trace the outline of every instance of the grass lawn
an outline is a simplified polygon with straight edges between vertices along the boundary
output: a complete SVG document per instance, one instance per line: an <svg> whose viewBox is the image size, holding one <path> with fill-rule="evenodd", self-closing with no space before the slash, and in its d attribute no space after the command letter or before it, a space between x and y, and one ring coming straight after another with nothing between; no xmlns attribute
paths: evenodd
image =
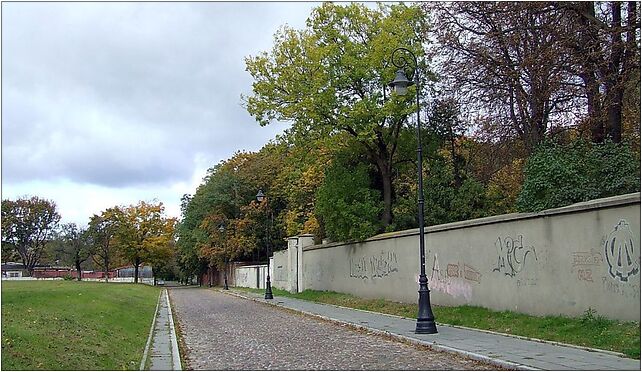
<svg viewBox="0 0 642 372"><path fill-rule="evenodd" d="M462 326L541 339L625 353L628 357L640 359L640 324L636 322L623 322L606 319L588 310L583 317L573 318L558 316L539 317L507 311L495 311L475 306L444 307L432 305L433 312L438 323ZM379 299L375 300L359 298L351 295L334 292L309 290L295 294L273 288L274 296L284 296L325 303L411 318L415 319L418 311L417 304L407 304ZM260 290L236 287L240 289L264 294L264 290Z"/></svg>
<svg viewBox="0 0 642 372"><path fill-rule="evenodd" d="M3 281L1 290L2 338L2 370L138 370L148 336L160 289L144 285L66 281Z"/></svg>

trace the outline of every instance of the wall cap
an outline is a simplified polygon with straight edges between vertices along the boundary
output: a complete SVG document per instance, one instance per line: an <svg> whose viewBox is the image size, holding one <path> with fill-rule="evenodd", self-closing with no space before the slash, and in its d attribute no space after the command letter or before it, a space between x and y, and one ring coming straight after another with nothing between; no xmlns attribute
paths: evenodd
<svg viewBox="0 0 642 372"><path fill-rule="evenodd" d="M544 210L539 212L517 213L506 214L444 224L431 226L424 229L424 233L430 233L498 223L537 218L572 213L580 213L596 209L601 209L619 207L634 204L640 204L641 192L633 193L581 202L562 207ZM315 245L304 247L303 251L329 248L338 246L358 244L373 241L383 240L408 236L419 235L419 228L405 230L385 233L374 236L363 241L343 242L333 242L325 244Z"/></svg>

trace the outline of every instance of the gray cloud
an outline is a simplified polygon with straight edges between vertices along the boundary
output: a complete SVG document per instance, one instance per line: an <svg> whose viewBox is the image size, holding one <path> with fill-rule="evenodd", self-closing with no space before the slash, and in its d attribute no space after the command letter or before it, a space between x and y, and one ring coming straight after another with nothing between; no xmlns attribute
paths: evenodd
<svg viewBox="0 0 642 372"><path fill-rule="evenodd" d="M3 96L2 107L2 183L66 179L74 182L116 187L144 184L162 184L188 179L193 174L194 158L200 156L210 160L212 164L229 157L237 149L256 150L286 126L281 124L261 129L240 105L240 93L249 93L252 80L245 70L243 57L271 48L273 32L284 22L301 28L315 3L4 3L2 15Z"/></svg>

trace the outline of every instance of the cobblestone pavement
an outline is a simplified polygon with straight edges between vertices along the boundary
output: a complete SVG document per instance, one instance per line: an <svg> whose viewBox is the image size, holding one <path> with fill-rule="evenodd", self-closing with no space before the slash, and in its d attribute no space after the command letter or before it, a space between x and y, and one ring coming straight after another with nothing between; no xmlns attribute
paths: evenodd
<svg viewBox="0 0 642 372"><path fill-rule="evenodd" d="M366 333L278 308L231 296L207 289L176 289L169 292L172 304L181 332L186 369L205 370L492 370L496 367L446 353L436 352L390 340L380 336Z"/></svg>

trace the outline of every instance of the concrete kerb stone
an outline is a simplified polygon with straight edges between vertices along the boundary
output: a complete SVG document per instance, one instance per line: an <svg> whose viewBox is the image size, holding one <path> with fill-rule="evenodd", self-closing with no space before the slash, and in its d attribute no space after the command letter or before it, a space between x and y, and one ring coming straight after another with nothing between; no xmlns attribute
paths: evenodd
<svg viewBox="0 0 642 372"><path fill-rule="evenodd" d="M493 365L501 368L521 370L541 370L536 368L495 358L490 357L471 352L442 345L435 342L430 342L416 339L402 335L369 327L359 324L344 321L325 316L287 307L279 304L262 299L244 295L239 292L219 290L217 291L238 297L273 306L295 311L306 315L318 318L345 326L349 326L384 336L396 339L400 341L420 346L428 347L430 349L466 357L478 361ZM408 319L403 317L395 316L399 318Z"/></svg>
<svg viewBox="0 0 642 372"><path fill-rule="evenodd" d="M165 290L168 309L169 320L170 332L170 341L172 349L172 354L174 370L181 371L182 369L180 354L178 346L178 342L177 338L174 324L173 317L169 295L169 291Z"/></svg>
<svg viewBox="0 0 642 372"><path fill-rule="evenodd" d="M151 344L152 339L153 335L160 302L162 294L162 291L160 291L159 294L155 311L153 317L150 330L142 359L140 365L139 370L143 371L145 367L145 365Z"/></svg>

